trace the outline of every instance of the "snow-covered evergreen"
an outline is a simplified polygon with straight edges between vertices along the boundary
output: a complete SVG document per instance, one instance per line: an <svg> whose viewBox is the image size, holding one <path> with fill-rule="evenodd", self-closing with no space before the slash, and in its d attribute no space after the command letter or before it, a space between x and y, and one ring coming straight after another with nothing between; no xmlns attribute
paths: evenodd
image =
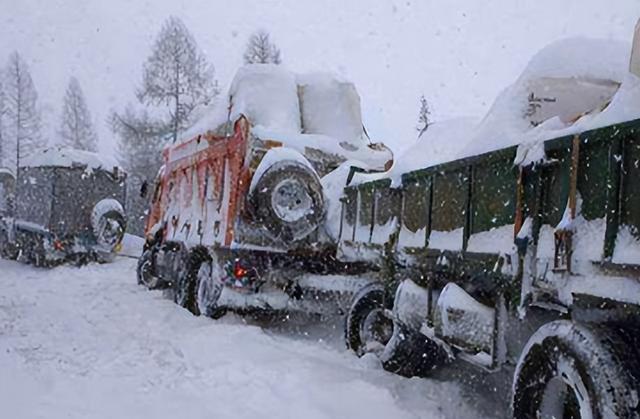
<svg viewBox="0 0 640 419"><path fill-rule="evenodd" d="M139 101L144 104L165 107L169 112L169 122L174 142L178 139L180 132L192 123L192 115L200 106L208 104L218 93L217 84L214 79L214 69L199 49L194 38L184 23L176 17L170 17L164 24L156 40L151 54L146 60L143 70L143 82L137 93Z"/></svg>
<svg viewBox="0 0 640 419"><path fill-rule="evenodd" d="M41 118L37 103L38 96L27 65L17 52L13 52L9 58L9 62L6 68L5 86L6 114L6 139L5 144L9 144L16 153L12 161L16 164L18 160L29 155L34 151L46 147L46 140L41 135L40 131L41 125ZM7 148L4 153L9 154Z"/></svg>
<svg viewBox="0 0 640 419"><path fill-rule="evenodd" d="M132 107L128 107L123 114L113 113L109 121L113 132L119 138L118 149L119 159L128 174L128 189L126 206L128 219L128 230L136 234L143 234L145 212L148 207L148 198L140 196L138 192L141 186L145 181L152 182L158 171L162 161L161 150L167 136L171 134L164 122L154 118L145 110L137 113Z"/></svg>
<svg viewBox="0 0 640 419"><path fill-rule="evenodd" d="M418 124L417 129L419 133L418 137L421 137L427 130L432 123L430 117L431 112L429 106L428 101L423 94L420 99L420 108L418 116Z"/></svg>
<svg viewBox="0 0 640 419"><path fill-rule="evenodd" d="M75 77L71 77L65 94L61 122L61 127L59 132L61 144L71 148L95 152L97 149L97 136L94 129L90 113L88 109L83 91L78 81Z"/></svg>
<svg viewBox="0 0 640 419"><path fill-rule="evenodd" d="M277 48L275 44L271 42L269 33L263 30L260 30L250 36L244 55L244 64L281 64L281 56L279 48Z"/></svg>
<svg viewBox="0 0 640 419"><path fill-rule="evenodd" d="M4 88L3 84L2 77L0 77L0 167L2 169L5 158L6 158L5 154L7 148L5 143L6 137L4 131L4 123L6 111Z"/></svg>

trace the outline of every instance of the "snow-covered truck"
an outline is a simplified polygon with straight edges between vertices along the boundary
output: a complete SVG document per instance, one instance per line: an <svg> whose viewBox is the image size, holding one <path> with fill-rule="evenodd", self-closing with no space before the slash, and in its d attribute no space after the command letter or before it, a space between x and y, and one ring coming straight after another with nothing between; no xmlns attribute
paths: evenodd
<svg viewBox="0 0 640 419"><path fill-rule="evenodd" d="M376 353L387 370L406 375L422 375L456 358L493 372L512 373L512 413L514 418L632 418L640 416L640 201L640 76L629 63L628 46L608 41L570 40L551 45L536 56L520 78L500 95L487 116L479 123L463 120L436 124L384 174L348 159L338 159L319 181L302 181L297 188L286 174L317 167L310 151L302 149L303 160L286 150L302 143L299 133L273 135L244 115L235 120L233 88L228 121L235 121L229 135L204 135L167 150L148 228L149 238L138 271L139 281L151 286L171 282L178 302L195 312L217 317L227 308L299 309L332 308L345 312L345 343L358 354ZM180 153L181 147L191 147L205 153L217 144L226 150L216 169L220 177L207 182L196 181L194 153ZM295 233L306 229L282 227L299 215L314 216L319 187L326 206L317 228L306 235ZM271 170L284 176L274 183L260 184ZM201 222L200 210L213 215L212 221ZM216 172L202 165L198 173ZM252 202L255 193L268 197ZM304 112L305 98L298 98Z"/></svg>
<svg viewBox="0 0 640 419"><path fill-rule="evenodd" d="M164 164L155 183L147 226L147 241L138 268L138 281L151 287L172 285L176 302L196 313L215 315L229 308L241 310L248 308L326 310L325 301L342 302L330 310L345 310L349 300L348 290L356 288L369 279L314 277L314 273L330 274L364 272L364 263L342 263L335 258L337 242L335 232L339 219L339 195L345 182L332 183L323 181L339 167L354 167L353 171L382 172L391 168L393 158L391 151L380 143L371 143L365 134L361 119L359 97L352 84L324 74L294 75L277 66L255 65L242 68L234 78L227 101L222 101L206 112L204 119L184 135L185 140L164 149ZM323 292L341 294L340 298L322 300L303 296Z"/></svg>
<svg viewBox="0 0 640 419"><path fill-rule="evenodd" d="M50 266L69 261L79 263L90 260L109 261L119 249L126 227L126 217L124 208L126 189L126 175L116 163L94 153L70 149L52 148L32 154L21 162L11 199L13 206L0 217L0 253L3 257L20 260L39 266Z"/></svg>
<svg viewBox="0 0 640 419"><path fill-rule="evenodd" d="M372 181L358 174L344 193L338 259L368 261L382 267L387 280L363 290L356 296L347 320L347 343L356 353L377 352L386 368L405 375L424 374L456 357L492 372L512 373L512 413L514 418L640 418L640 111L640 70L629 64L628 45L607 41L573 39L552 44L536 55L520 78L500 95L486 117L478 124L458 120L433 126L399 161L389 175ZM381 331L363 340L362 328ZM640 37L636 36L635 47L639 53Z"/></svg>

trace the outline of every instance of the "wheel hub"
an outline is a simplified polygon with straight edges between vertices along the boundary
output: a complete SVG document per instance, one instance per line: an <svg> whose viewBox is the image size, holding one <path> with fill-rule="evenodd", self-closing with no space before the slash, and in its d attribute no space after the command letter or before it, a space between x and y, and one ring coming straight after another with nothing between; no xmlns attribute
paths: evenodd
<svg viewBox="0 0 640 419"><path fill-rule="evenodd" d="M541 419L592 419L593 417L587 390L583 381L571 360L562 358L564 359L559 360L556 376L547 383L543 394L538 417Z"/></svg>
<svg viewBox="0 0 640 419"><path fill-rule="evenodd" d="M295 179L287 179L277 184L272 195L272 203L273 209L279 218L287 222L293 222L298 220L303 217L311 211L313 204L312 199L303 184L299 181Z"/></svg>
<svg viewBox="0 0 640 419"><path fill-rule="evenodd" d="M381 352L392 337L393 331L393 321L391 318L383 308L377 308L372 310L371 310L363 320L360 326L360 339L363 344L364 352Z"/></svg>

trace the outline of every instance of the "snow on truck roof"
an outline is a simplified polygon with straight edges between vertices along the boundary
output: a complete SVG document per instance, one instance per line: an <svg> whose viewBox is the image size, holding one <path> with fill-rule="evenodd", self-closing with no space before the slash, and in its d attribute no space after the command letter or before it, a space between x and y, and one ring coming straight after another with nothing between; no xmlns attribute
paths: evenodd
<svg viewBox="0 0 640 419"><path fill-rule="evenodd" d="M115 167L121 167L116 160L107 156L87 151L59 147L55 147L36 152L20 161L20 167L72 167L76 165L85 166L91 169L101 169L111 171Z"/></svg>
<svg viewBox="0 0 640 419"><path fill-rule="evenodd" d="M203 117L190 129L184 133L183 139L187 141L207 131L219 132L219 127L244 115L251 122L253 134L260 138L276 140L304 154L307 148L315 149L360 161L373 168L382 168L393 156L390 150L384 148L372 149L364 133L359 96L353 84L333 75L321 73L297 75L279 65L265 64L255 64L241 67L232 81L226 101L221 99L203 111Z"/></svg>

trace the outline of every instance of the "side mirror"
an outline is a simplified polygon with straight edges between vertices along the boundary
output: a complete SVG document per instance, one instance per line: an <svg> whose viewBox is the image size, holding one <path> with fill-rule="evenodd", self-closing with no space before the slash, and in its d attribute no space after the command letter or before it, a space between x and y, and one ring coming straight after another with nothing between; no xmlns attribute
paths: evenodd
<svg viewBox="0 0 640 419"><path fill-rule="evenodd" d="M142 184L140 188L139 196L144 199L147 195L148 191L148 182L145 180Z"/></svg>

